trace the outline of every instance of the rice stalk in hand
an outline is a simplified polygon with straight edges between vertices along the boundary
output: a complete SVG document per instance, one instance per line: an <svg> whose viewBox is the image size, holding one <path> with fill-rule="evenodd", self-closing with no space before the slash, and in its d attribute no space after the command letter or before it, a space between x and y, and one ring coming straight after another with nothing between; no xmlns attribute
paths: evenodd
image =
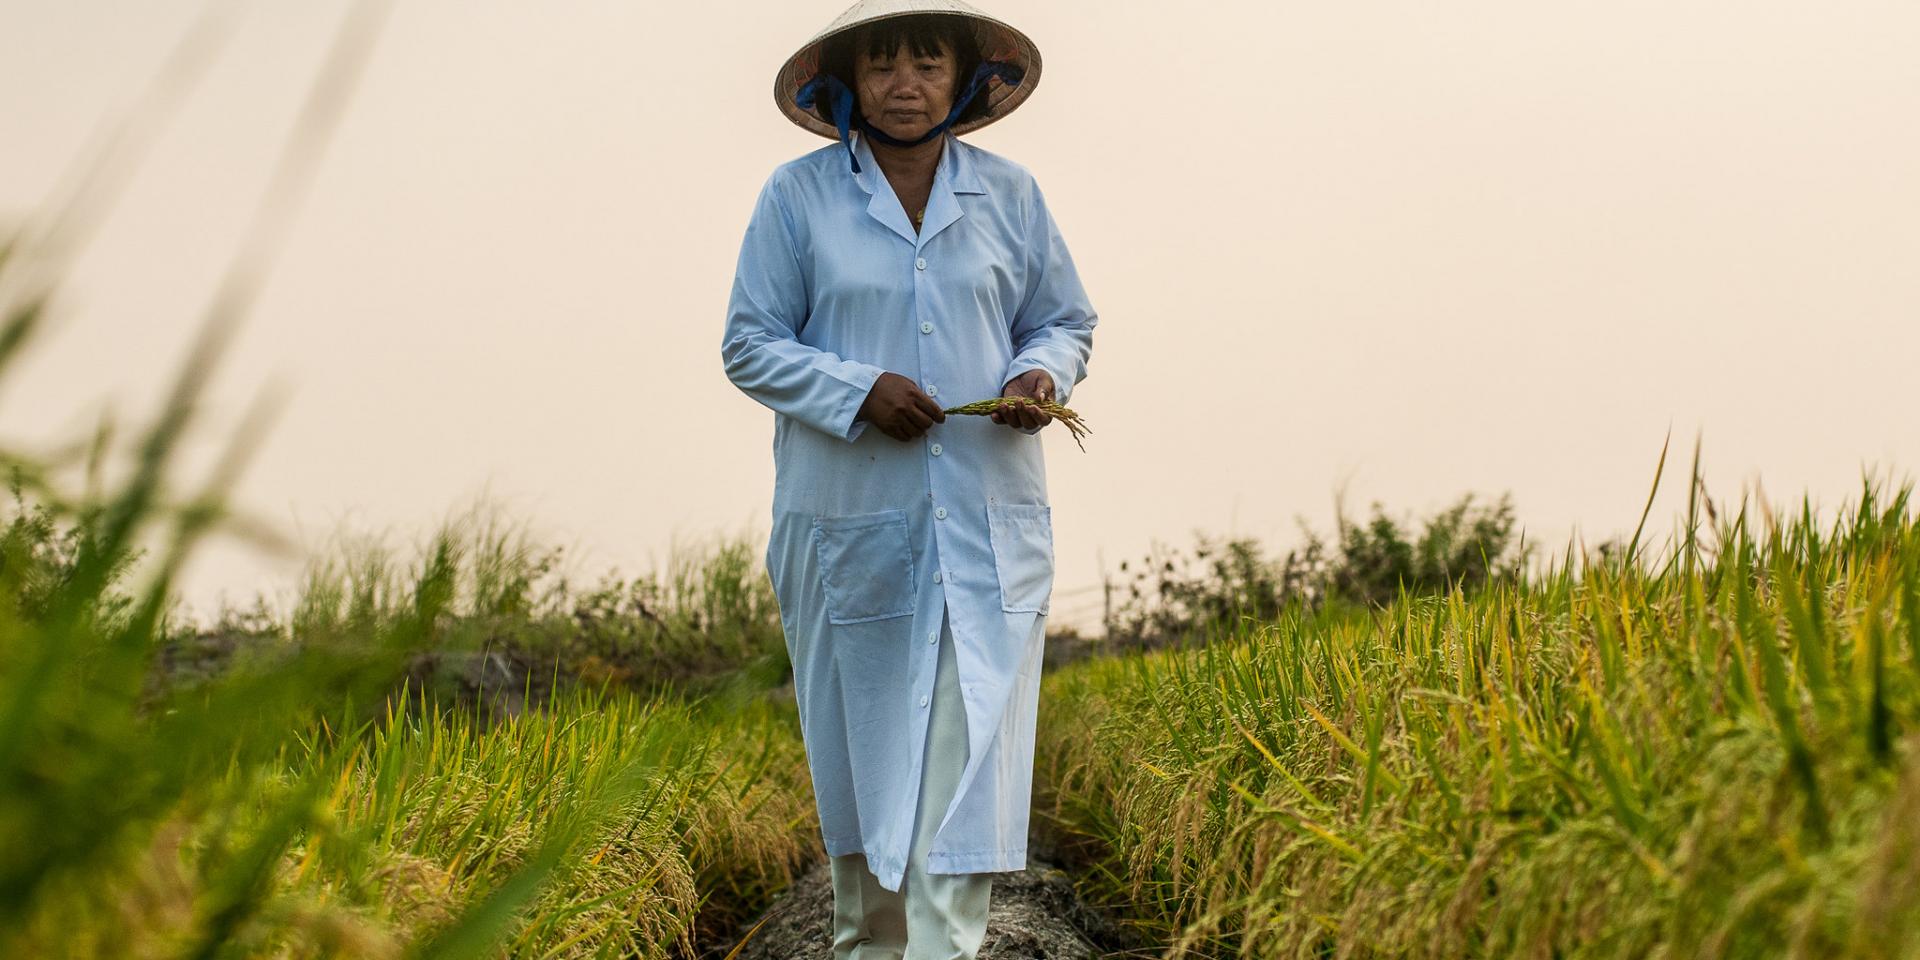
<svg viewBox="0 0 1920 960"><path fill-rule="evenodd" d="M1012 396L1002 396L944 409L944 413L949 414L986 416L1000 410L1012 408L1017 405L1030 405L1052 419L1063 423L1073 436L1077 445L1084 451L1080 438L1090 433L1090 429L1076 412L1051 400L1041 401L1026 397Z"/></svg>

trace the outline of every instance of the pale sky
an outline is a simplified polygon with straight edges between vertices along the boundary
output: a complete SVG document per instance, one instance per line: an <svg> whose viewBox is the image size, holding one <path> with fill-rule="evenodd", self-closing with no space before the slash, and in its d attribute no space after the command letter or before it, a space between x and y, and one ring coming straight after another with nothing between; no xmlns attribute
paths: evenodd
<svg viewBox="0 0 1920 960"><path fill-rule="evenodd" d="M1334 489L1421 515L1463 493L1512 491L1530 538L1552 547L1631 530L1668 427L1682 471L1695 431L1704 431L1707 482L1724 496L1757 477L1770 493L1833 505L1856 492L1862 469L1920 466L1920 175L1920 7L1908 2L1486 1L1471 4L982 0L1039 44L1046 73L1020 111L967 139L1028 166L1039 180L1100 316L1089 373L1072 400L1094 429L1083 455L1062 428L1046 431L1057 560L1055 621L1097 620L1100 568L1200 530L1294 544L1296 516L1328 528ZM780 61L843 9L841 0L678 4L406 1L393 13L266 290L223 363L180 485L191 486L252 398L272 382L292 393L236 493L239 503L312 544L338 528L390 529L401 546L487 489L549 541L574 546L582 574L652 569L674 542L769 528L772 415L726 381L718 351L735 256L757 190L774 166L828 142L788 124L770 101ZM33 449L82 435L109 404L124 417L153 411L264 186L270 164L346 3L243 2L233 35L81 261L67 308L4 388L0 444ZM174 0L0 0L0 222L33 210L97 128L131 105L202 5ZM300 568L228 541L204 546L181 587L195 608L290 588ZM1677 482L1654 512L1662 532L1681 501Z"/></svg>

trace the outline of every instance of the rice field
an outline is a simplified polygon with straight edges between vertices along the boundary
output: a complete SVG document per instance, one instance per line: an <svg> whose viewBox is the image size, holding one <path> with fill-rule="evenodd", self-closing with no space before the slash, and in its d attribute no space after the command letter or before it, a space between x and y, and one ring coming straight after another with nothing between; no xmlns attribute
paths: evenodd
<svg viewBox="0 0 1920 960"><path fill-rule="evenodd" d="M754 684L761 655L725 624L743 622L759 599L726 592L738 544L723 544L654 577L530 607L500 583L531 584L542 567L498 531L453 525L407 570L364 550L355 564L318 563L290 617L257 624L244 636L181 629L149 611L160 582L128 595L95 521L65 528L54 512L20 502L0 540L0 957L698 957L731 932L817 856L818 826L792 704ZM735 677L723 686L698 676L637 686L584 670L585 663L652 663L654 641L692 653L678 624L694 617L710 625L708 660L735 653ZM543 689L525 672L512 705L465 685L459 667L488 661L496 644L553 671ZM586 615L637 591L665 603L616 631L586 629ZM207 670L182 651L217 651L224 661ZM561 633L560 622L572 623L574 645L536 642Z"/></svg>
<svg viewBox="0 0 1920 960"><path fill-rule="evenodd" d="M1048 672L1038 731L1037 812L1087 860L1078 886L1174 958L1920 957L1920 538L1909 489L1870 482L1838 517L1711 501L1693 471L1686 514L1657 549L1638 532L1621 549L1567 554L1534 574L1484 561L1474 588L1400 593L1379 604L1322 596L1241 606L1248 577L1194 608L1263 611L1170 649L1098 657ZM229 521L223 498L254 438L243 430L199 491L175 493L169 467L231 321L217 310L116 484L98 485L114 425L84 441L86 488L75 494L47 459L0 449L13 501L0 534L0 957L704 957L821 853L794 708L777 693L788 672L776 607L751 541L675 559L665 574L577 589L552 576L554 558L495 526L445 529L412 561L365 549L316 565L293 606L194 633L171 620L171 582L200 539ZM61 267L27 269L15 239L0 245L0 374L6 374L56 302ZM129 573L149 543L154 551L137 584ZM496 663L514 684L485 687Z"/></svg>
<svg viewBox="0 0 1920 960"><path fill-rule="evenodd" d="M1084 860L1078 886L1166 956L1202 958L1541 957L1916 957L1920 942L1920 537L1909 488L1870 483L1831 523L1755 501L1716 507L1692 474L1686 515L1657 550L1639 531L1619 549L1565 555L1537 573L1484 562L1471 589L1406 593L1380 605L1312 592L1169 649L1097 657L1049 671L1041 703L1036 808ZM748 538L681 553L661 575L570 587L548 552L477 514L445 528L409 561L360 546L314 565L295 604L203 634L169 620L170 574L219 515L213 493L175 503L160 492L175 419L164 415L143 446L154 453L115 488L71 499L30 459L8 454L14 498L0 544L0 957L710 957L821 851L772 594ZM519 698L487 697L461 669L511 663ZM128 586L136 530L161 530L161 563ZM184 670L223 636L217 669ZM0 348L23 340L17 314Z"/></svg>
<svg viewBox="0 0 1920 960"><path fill-rule="evenodd" d="M1565 555L1538 573L1484 562L1473 588L1401 594L1380 605L1315 594L1168 649L1092 658L1048 673L1041 703L1036 806L1087 860L1077 884L1172 958L1525 957L1916 957L1920 941L1920 539L1909 488L1869 483L1837 519L1709 500L1695 471L1685 516L1658 550L1638 532L1619 549ZM163 476L204 371L189 368L122 482L74 496L36 459L1 450L13 495L0 555L0 957L708 957L821 853L771 590L746 539L677 557L664 574L577 588L554 576L556 560L508 529L463 520L406 562L369 548L316 564L293 605L197 634L170 619L170 581L196 541L223 518L219 488L172 497ZM0 324L0 373L39 317L32 299ZM158 560L128 584L140 532L157 535ZM494 663L510 664L518 699L484 695Z"/></svg>
<svg viewBox="0 0 1920 960"><path fill-rule="evenodd" d="M415 559L357 546L313 566L294 605L195 630L173 620L172 583L203 537L219 529L271 546L275 538L225 503L266 418L254 407L199 488L181 492L173 465L227 341L258 297L382 19L370 6L343 24L164 403L126 444L112 421L46 456L0 448L11 505L0 503L0 958L710 958L822 851L774 598L751 538L677 554L663 574L576 587L555 573L558 557L480 516L442 530ZM1376 563L1361 597L1285 592L1319 570L1318 545L1271 572L1231 542L1229 590L1188 583L1179 615L1139 625L1177 631L1203 609L1213 618L1176 647L1095 657L1047 672L1038 729L1035 813L1076 852L1080 889L1170 959L1533 958L1920 958L1920 538L1910 487L1869 481L1835 517L1707 496L1694 457L1685 514L1656 546L1643 527L1617 549L1567 552L1532 572L1483 555L1471 588L1399 590ZM190 43L39 215L0 235L0 386L68 297L73 261L117 201L148 144L144 121L171 111L199 68ZM1447 535L1440 570L1471 565L1471 538ZM1088 431L1077 412L1050 404L1078 444ZM946 411L986 416L1009 401L994 398Z"/></svg>
<svg viewBox="0 0 1920 960"><path fill-rule="evenodd" d="M1316 593L1168 649L1096 657L1048 672L1039 728L1037 813L1085 859L1077 885L1169 957L1913 957L1920 946L1920 536L1909 490L1869 482L1833 522L1752 502L1716 507L1693 474L1687 514L1657 550L1639 531L1621 548L1563 556L1539 572L1486 564L1476 586L1367 604ZM821 851L772 595L746 538L681 553L662 574L575 588L554 577L556 557L478 515L444 529L407 562L367 547L316 563L289 610L261 613L214 671L180 670L206 638L168 620L169 573L207 522L206 498L170 505L147 471L92 499L63 500L30 461L13 457L14 506L0 540L0 956L50 957L710 957ZM518 700L476 695L458 670L497 659L517 665ZM142 525L170 531L158 572L128 589L132 533Z"/></svg>
<svg viewBox="0 0 1920 960"><path fill-rule="evenodd" d="M693 956L698 918L720 929L738 921L735 910L764 901L808 856L813 816L797 739L783 719L763 710L720 723L664 702L575 695L477 732L468 714L456 711L347 738L325 730L289 750L283 762L199 785L176 807L127 837L93 870L68 870L45 884L30 911L7 930L6 956L134 957Z"/></svg>
<svg viewBox="0 0 1920 960"><path fill-rule="evenodd" d="M1259 958L1438 957L1910 957L1920 955L1920 544L1909 489L1870 482L1833 523L1817 523L1810 505L1779 513L1756 501L1715 507L1694 475L1686 515L1658 552L1640 538L1604 556L1568 553L1540 575L1500 579L1473 593L1402 597L1379 608L1297 606L1179 649L1079 663L1047 676L1041 705L1037 809L1097 853L1083 885L1091 896L1120 908L1170 956Z"/></svg>

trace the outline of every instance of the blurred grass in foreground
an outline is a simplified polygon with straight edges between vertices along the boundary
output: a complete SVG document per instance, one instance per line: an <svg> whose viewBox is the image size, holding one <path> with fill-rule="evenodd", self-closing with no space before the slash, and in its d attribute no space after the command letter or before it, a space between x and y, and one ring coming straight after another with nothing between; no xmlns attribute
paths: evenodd
<svg viewBox="0 0 1920 960"><path fill-rule="evenodd" d="M1920 545L1909 490L1870 481L1830 528L1817 525L1808 506L1789 516L1716 513L1696 475L1687 510L1672 547L1653 563L1639 555L1640 534L1623 549L1565 561L1539 578L1493 582L1473 594L1401 598L1376 609L1295 609L1197 647L1081 663L1048 676L1041 708L1038 804L1097 853L1087 891L1117 901L1180 955L1231 957L1909 957L1920 955Z"/></svg>
<svg viewBox="0 0 1920 960"><path fill-rule="evenodd" d="M255 613L244 636L168 626L156 583L131 596L121 590L129 555L99 548L98 509L65 516L16 492L0 541L0 702L6 710L0 815L0 956L144 957L695 956L767 902L817 850L816 820L793 709L757 683L733 683L688 696L676 682L622 686L606 676L579 676L579 660L531 653L524 640L562 637L580 609L564 583L545 583L552 556L470 516L440 529L417 560L403 564L376 547L317 561L284 622ZM758 614L757 600L718 600L703 587L675 591L622 633L650 652L664 625L743 623ZM436 667L478 645L551 670L534 697L535 669L509 670L513 709L452 683L424 696L412 684L446 679ZM667 580L700 585L765 575L734 570L741 542L679 552ZM712 632L724 651L739 645L738 633Z"/></svg>
<svg viewBox="0 0 1920 960"><path fill-rule="evenodd" d="M775 709L763 706L719 723L681 705L575 691L479 732L469 712L439 712L349 737L324 728L289 748L279 764L233 772L204 783L123 849L112 869L65 872L6 943L7 955L169 957L200 953L234 956L694 956L696 916L718 933L740 920L739 907L763 903L806 857L812 812L798 740ZM457 921L496 898L528 892L524 906L463 928ZM577 828L583 806L618 796L592 828ZM580 837L563 855L543 850L553 834L579 829ZM262 838L281 836L289 819L302 826L264 852ZM717 894L723 910L702 913L703 899ZM333 779L323 791L310 788L323 774ZM635 767L644 773L630 783L622 775Z"/></svg>
<svg viewBox="0 0 1920 960"><path fill-rule="evenodd" d="M234 329L255 302L391 3L361 0L350 7L273 170L267 188L165 396L128 450L123 477L107 488L102 467L121 449L110 419L83 442L50 454L0 450L14 509L0 516L0 957L279 957L646 956L693 952L695 922L725 926L778 887L816 834L801 749L790 718L755 694L773 673L761 608L736 546L669 577L664 598L645 592L653 627L622 627L601 646L645 663L709 648L674 625L744 624L703 633L729 645L717 658L768 663L750 684L710 686L724 698L665 696L696 684L669 677L657 703L591 685L546 688L537 710L479 710L411 693L412 677L437 678L439 659L554 630L529 591L541 572L526 554L494 549L510 542L457 524L440 533L415 565L394 568L374 552L354 567L317 567L284 619L251 617L241 635L209 642L208 634L171 622L171 587L185 560L211 531L270 544L285 542L253 519L231 512L226 496L263 432L272 404L256 403L214 463L202 488L180 497L172 488L183 441ZM74 258L125 185L153 128L203 72L225 27L222 10L203 17L177 48L130 118L109 132L43 216L0 238L0 388L34 338L59 311ZM84 458L85 490L69 492L63 472ZM158 544L135 584L138 543ZM621 584L605 592L618 605L633 592Z"/></svg>

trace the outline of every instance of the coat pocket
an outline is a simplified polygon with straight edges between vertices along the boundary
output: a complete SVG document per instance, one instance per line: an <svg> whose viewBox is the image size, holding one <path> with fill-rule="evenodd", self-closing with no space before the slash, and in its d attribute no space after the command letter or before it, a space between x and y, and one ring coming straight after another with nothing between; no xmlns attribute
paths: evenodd
<svg viewBox="0 0 1920 960"><path fill-rule="evenodd" d="M987 508L990 538L1001 594L1003 611L1048 613L1054 572L1050 509L1047 504L1006 504L990 503Z"/></svg>
<svg viewBox="0 0 1920 960"><path fill-rule="evenodd" d="M895 509L863 514L814 518L813 539L820 570L829 622L835 624L857 623L908 615L915 609L911 549L905 510Z"/></svg>

